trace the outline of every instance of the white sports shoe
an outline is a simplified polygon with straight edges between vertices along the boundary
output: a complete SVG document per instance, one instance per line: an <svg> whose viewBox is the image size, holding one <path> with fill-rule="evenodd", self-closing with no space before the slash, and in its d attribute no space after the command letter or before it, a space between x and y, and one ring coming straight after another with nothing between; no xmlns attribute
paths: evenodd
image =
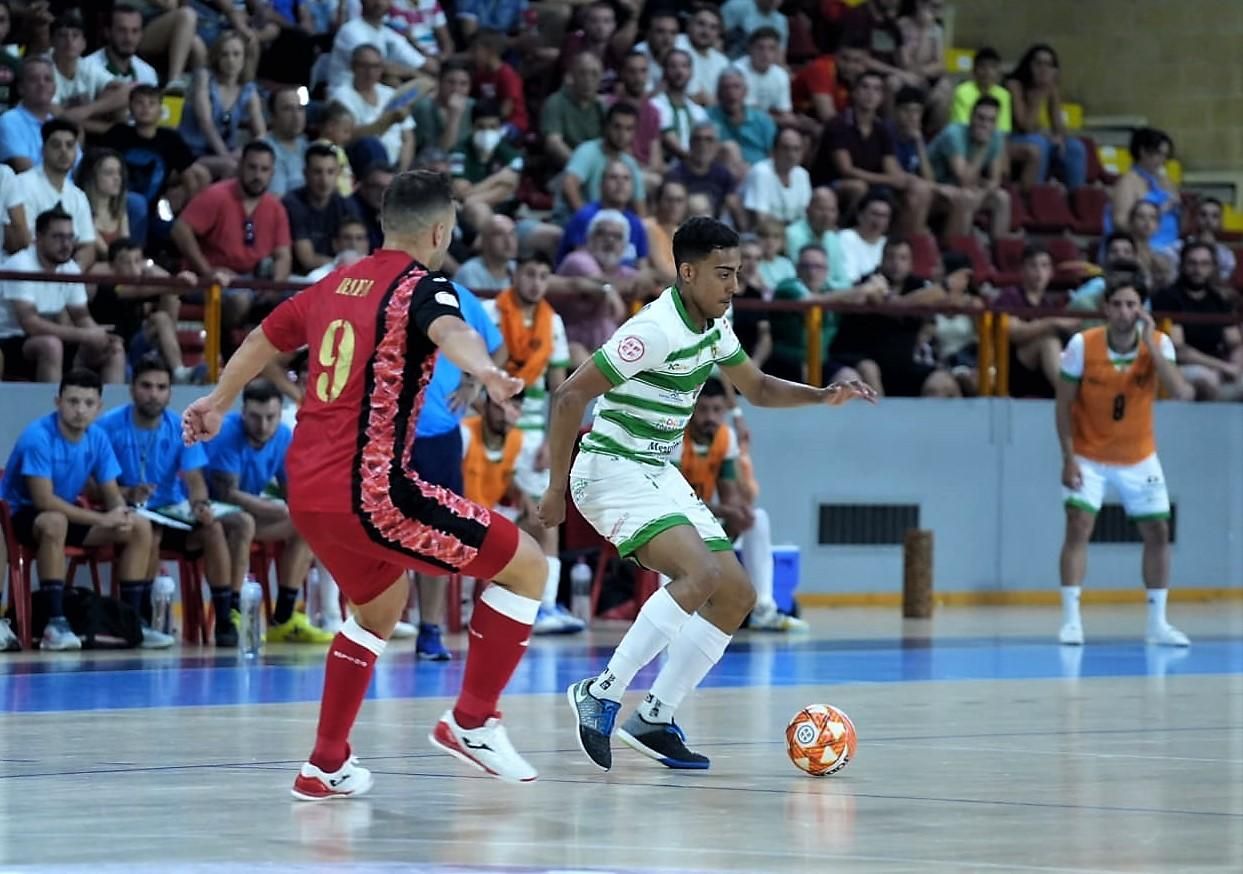
<svg viewBox="0 0 1243 874"><path fill-rule="evenodd" d="M441 718L429 735L429 742L458 759L503 781L513 783L528 783L537 779L538 773L515 749L510 742L505 729L497 717L489 718L482 727L474 729L464 729L456 725L451 708Z"/></svg>
<svg viewBox="0 0 1243 874"><path fill-rule="evenodd" d="M1186 647L1190 645L1189 638L1182 632L1167 622L1158 627L1149 627L1146 634L1146 643L1155 645L1179 647Z"/></svg>
<svg viewBox="0 0 1243 874"><path fill-rule="evenodd" d="M21 644L19 639L12 629L8 619L4 618L0 618L0 652L13 652L21 650Z"/></svg>
<svg viewBox="0 0 1243 874"><path fill-rule="evenodd" d="M396 625L389 639L396 640L409 639L415 637L417 633L415 626L408 622L404 621L399 621Z"/></svg>
<svg viewBox="0 0 1243 874"><path fill-rule="evenodd" d="M81 641L73 631L65 617L59 616L49 620L44 629L40 643L40 651L73 651L82 649Z"/></svg>
<svg viewBox="0 0 1243 874"><path fill-rule="evenodd" d="M1059 635L1059 643L1063 645L1069 645L1080 646L1084 644L1084 637L1082 624L1069 622L1062 625Z"/></svg>
<svg viewBox="0 0 1243 874"><path fill-rule="evenodd" d="M773 606L763 611L757 609L751 614L748 629L759 631L771 631L793 633L809 631L809 624L798 618L781 613Z"/></svg>
<svg viewBox="0 0 1243 874"><path fill-rule="evenodd" d="M327 773L308 762L304 763L290 793L295 799L305 801L315 801L356 797L367 793L373 786L374 782L370 771L361 766L356 756L351 755L337 772Z"/></svg>
<svg viewBox="0 0 1243 874"><path fill-rule="evenodd" d="M142 631L142 640L140 646L143 649L160 649L172 647L175 642L175 637L157 630L144 623L141 625Z"/></svg>

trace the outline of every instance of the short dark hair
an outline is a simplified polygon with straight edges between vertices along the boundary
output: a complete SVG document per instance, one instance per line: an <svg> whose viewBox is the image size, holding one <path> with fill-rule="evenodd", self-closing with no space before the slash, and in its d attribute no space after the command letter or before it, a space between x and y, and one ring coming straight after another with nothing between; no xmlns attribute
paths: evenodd
<svg viewBox="0 0 1243 874"><path fill-rule="evenodd" d="M59 202L55 206L39 214L36 219L36 234L42 234L47 231L51 224L58 221L64 221L73 222L73 217L66 211L62 207Z"/></svg>
<svg viewBox="0 0 1243 874"><path fill-rule="evenodd" d="M19 84L24 82L29 73L29 69L33 66L42 64L47 66L54 71L55 65L49 56L39 55L27 55L22 60L19 72L18 80Z"/></svg>
<svg viewBox="0 0 1243 874"><path fill-rule="evenodd" d="M268 154L275 160L275 152L271 144L264 140L256 140L249 140L242 148L241 156L243 160L250 154L254 152L260 152Z"/></svg>
<svg viewBox="0 0 1243 874"><path fill-rule="evenodd" d="M482 98L474 103L472 110L472 121L476 122L482 118L495 118L500 119L503 117L500 102L492 98Z"/></svg>
<svg viewBox="0 0 1243 874"><path fill-rule="evenodd" d="M135 6L124 2L113 3L111 15L109 20L117 14L132 14L142 16L141 10Z"/></svg>
<svg viewBox="0 0 1243 874"><path fill-rule="evenodd" d="M507 39L506 34L501 31L494 29L482 29L477 32L472 47L477 46L498 55L504 51Z"/></svg>
<svg viewBox="0 0 1243 874"><path fill-rule="evenodd" d="M76 29L81 31L85 31L85 26L81 17L76 11L70 11L61 14L54 19L49 32L53 35L63 30Z"/></svg>
<svg viewBox="0 0 1243 874"><path fill-rule="evenodd" d="M382 225L386 231L407 232L421 230L431 219L454 209L452 185L449 175L427 170L415 170L399 173L384 192L381 209Z"/></svg>
<svg viewBox="0 0 1243 874"><path fill-rule="evenodd" d="M638 115L637 109L631 104L627 102L619 102L613 104L607 111L605 117L605 123L606 127L617 115L626 115L637 119Z"/></svg>
<svg viewBox="0 0 1243 874"><path fill-rule="evenodd" d="M1115 230L1108 235L1105 239L1103 248L1107 251L1111 244L1118 241L1125 241L1129 243L1134 247L1135 241L1132 234L1123 230Z"/></svg>
<svg viewBox="0 0 1243 874"><path fill-rule="evenodd" d="M114 240L109 244L107 256L107 260L110 262L114 261L122 252L133 249L141 249L141 244L132 238L123 236Z"/></svg>
<svg viewBox="0 0 1243 874"><path fill-rule="evenodd" d="M73 368L63 375L58 388L58 396L63 395L66 388L74 387L93 389L102 395L102 380L96 372L83 368Z"/></svg>
<svg viewBox="0 0 1243 874"><path fill-rule="evenodd" d="M993 62L1001 64L1001 57L997 50L990 46L986 46L979 49L975 54L973 60L973 69L985 63Z"/></svg>
<svg viewBox="0 0 1243 874"><path fill-rule="evenodd" d="M1159 151L1162 145L1168 145L1172 156L1173 152L1173 143L1171 138L1162 130L1150 127L1142 127L1133 131L1130 139L1129 150L1133 160L1138 161L1142 153Z"/></svg>
<svg viewBox="0 0 1243 874"><path fill-rule="evenodd" d="M70 133L76 140L80 135L80 129L75 123L61 118L53 118L43 123L41 127L41 135L42 143L46 145L52 136L57 133L64 132Z"/></svg>
<svg viewBox="0 0 1243 874"><path fill-rule="evenodd" d="M554 265L548 255L542 251L533 249L525 254L520 254L517 260L517 266L520 267L530 263L537 263L545 265L551 270Z"/></svg>
<svg viewBox="0 0 1243 874"><path fill-rule="evenodd" d="M1106 275L1106 287L1102 298L1106 303L1119 291L1129 288L1134 290L1138 295L1142 303L1148 299L1149 293L1148 285L1143 273L1139 269L1131 270L1119 269Z"/></svg>
<svg viewBox="0 0 1243 874"><path fill-rule="evenodd" d="M759 40L766 39L771 39L780 43L781 36L776 29L770 26L762 26L753 31L748 38L747 43L748 47L755 45Z"/></svg>
<svg viewBox="0 0 1243 874"><path fill-rule="evenodd" d="M286 93L297 93L297 87L290 85L278 85L270 92L268 100L268 105L269 113L275 113L276 98ZM299 98L299 106L301 106L301 101Z"/></svg>
<svg viewBox="0 0 1243 874"><path fill-rule="evenodd" d="M248 383L242 393L243 404L251 402L266 403L272 400L278 400L282 397L276 386L270 381L264 378L256 378Z"/></svg>
<svg viewBox="0 0 1243 874"><path fill-rule="evenodd" d="M337 163L337 153L334 147L326 143L316 142L308 146L304 158L304 166L309 166L311 158L328 158Z"/></svg>
<svg viewBox="0 0 1243 874"><path fill-rule="evenodd" d="M465 72L473 78L473 69L467 62L454 59L446 61L441 67L439 73L439 78L444 79L446 75L452 72Z"/></svg>
<svg viewBox="0 0 1243 874"><path fill-rule="evenodd" d="M698 216L689 219L678 228L673 237L672 246L676 266L699 261L716 251L739 247L740 240L736 230L712 218Z"/></svg>
<svg viewBox="0 0 1243 874"><path fill-rule="evenodd" d="M158 371L165 373L168 377L171 384L173 380L173 369L158 351L152 351L143 355L134 366L130 383L136 382L143 373Z"/></svg>
<svg viewBox="0 0 1243 874"><path fill-rule="evenodd" d="M852 90L857 87L869 78L873 78L884 87L885 83L885 79L883 75L874 70L865 70L856 77L855 81L851 86Z"/></svg>
<svg viewBox="0 0 1243 874"><path fill-rule="evenodd" d="M1048 249L1042 245L1037 243L1029 243L1024 247L1021 259L1022 263L1027 263L1043 255L1052 259L1052 256Z"/></svg>
<svg viewBox="0 0 1243 874"><path fill-rule="evenodd" d="M899 89L894 100L895 106L899 106L914 103L924 106L926 100L926 96L924 90L918 87L907 85Z"/></svg>
<svg viewBox="0 0 1243 874"><path fill-rule="evenodd" d="M349 108L343 103L337 100L330 100L323 108L320 113L319 121L321 128L325 125L346 117L353 118L353 114Z"/></svg>
<svg viewBox="0 0 1243 874"><path fill-rule="evenodd" d="M884 252L903 246L913 248L912 244L909 238L902 236L893 236L886 239L883 249Z"/></svg>
<svg viewBox="0 0 1243 874"><path fill-rule="evenodd" d="M700 392L700 397L726 397L727 395L724 385L721 380L714 376L710 376L705 381Z"/></svg>
<svg viewBox="0 0 1243 874"><path fill-rule="evenodd" d="M129 94L128 101L131 102L137 98L151 96L162 99L163 95L162 91L158 86L145 83L139 83L134 86Z"/></svg>
<svg viewBox="0 0 1243 874"><path fill-rule="evenodd" d="M1001 108L1001 104L999 100L991 95L985 94L977 99L972 108L971 113L974 115L975 111L983 107L991 107L1000 112Z"/></svg>
<svg viewBox="0 0 1243 874"><path fill-rule="evenodd" d="M1179 266L1181 270L1185 265L1190 253L1196 250L1203 250L1208 252L1215 266L1218 264L1218 254L1214 245L1205 241L1199 240L1188 240L1184 244L1180 254Z"/></svg>
<svg viewBox="0 0 1243 874"><path fill-rule="evenodd" d="M868 207L874 203L883 203L890 208L892 214L894 207L893 199L884 191L879 189L871 189L865 196L856 208L856 216L865 211Z"/></svg>
<svg viewBox="0 0 1243 874"><path fill-rule="evenodd" d="M1214 196L1205 196L1200 198L1197 206L1214 205L1220 209L1224 209L1222 200Z"/></svg>

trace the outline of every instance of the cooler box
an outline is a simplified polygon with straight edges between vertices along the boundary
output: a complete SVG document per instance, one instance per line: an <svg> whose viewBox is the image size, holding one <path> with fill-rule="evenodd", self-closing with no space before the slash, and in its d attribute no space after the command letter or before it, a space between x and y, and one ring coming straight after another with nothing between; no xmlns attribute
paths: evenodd
<svg viewBox="0 0 1243 874"><path fill-rule="evenodd" d="M800 551L797 545L774 545L773 550L774 574L773 597L780 611L788 614L792 612L794 605L794 597L799 583L800 571ZM734 549L741 563L742 559L741 550Z"/></svg>

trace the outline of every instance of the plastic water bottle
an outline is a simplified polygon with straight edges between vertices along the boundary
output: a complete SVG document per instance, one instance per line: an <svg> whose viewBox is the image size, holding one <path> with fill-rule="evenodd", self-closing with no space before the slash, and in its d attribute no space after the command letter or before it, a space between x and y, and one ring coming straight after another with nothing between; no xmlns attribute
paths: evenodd
<svg viewBox="0 0 1243 874"><path fill-rule="evenodd" d="M243 584L240 594L241 621L240 650L242 657L246 659L256 658L261 652L263 641L261 622L262 600L262 590L258 582L248 574Z"/></svg>
<svg viewBox="0 0 1243 874"><path fill-rule="evenodd" d="M570 577L571 587L571 613L578 619L586 623L591 623L591 598L593 575L591 568L581 556L571 569Z"/></svg>
<svg viewBox="0 0 1243 874"><path fill-rule="evenodd" d="M165 569L161 567L161 573L153 581L151 598L152 604L152 629L166 634L173 635L174 631L172 627L172 604L176 588L174 581L167 573Z"/></svg>

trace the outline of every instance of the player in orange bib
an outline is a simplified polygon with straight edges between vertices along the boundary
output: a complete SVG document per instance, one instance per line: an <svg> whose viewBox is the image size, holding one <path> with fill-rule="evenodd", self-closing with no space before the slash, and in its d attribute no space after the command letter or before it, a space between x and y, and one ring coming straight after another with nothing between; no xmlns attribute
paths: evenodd
<svg viewBox="0 0 1243 874"><path fill-rule="evenodd" d="M1117 492L1129 517L1137 524L1143 540L1142 576L1147 592L1147 643L1187 647L1189 638L1165 620L1169 570L1169 498L1155 443L1153 409L1159 384L1174 398L1191 401L1194 392L1178 371L1173 341L1155 328L1152 317L1144 308L1148 290L1136 272L1111 275L1104 295L1107 324L1074 334L1063 353L1056 403L1056 425L1063 458L1062 480L1067 521L1060 563L1063 622L1059 637L1061 644L1082 646L1084 639L1079 606L1082 581L1086 571L1087 546L1108 485Z"/></svg>

